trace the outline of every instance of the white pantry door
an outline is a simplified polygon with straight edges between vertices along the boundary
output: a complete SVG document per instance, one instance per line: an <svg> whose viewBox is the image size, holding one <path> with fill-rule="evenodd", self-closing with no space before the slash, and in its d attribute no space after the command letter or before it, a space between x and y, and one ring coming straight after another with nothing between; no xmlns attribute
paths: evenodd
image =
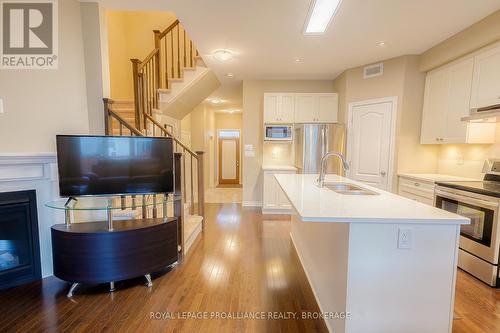
<svg viewBox="0 0 500 333"><path fill-rule="evenodd" d="M394 119L396 112L396 97L363 102L349 103L348 145L348 158L350 163L349 178L353 179L384 190L391 190L392 169L391 165L392 161L394 136Z"/></svg>

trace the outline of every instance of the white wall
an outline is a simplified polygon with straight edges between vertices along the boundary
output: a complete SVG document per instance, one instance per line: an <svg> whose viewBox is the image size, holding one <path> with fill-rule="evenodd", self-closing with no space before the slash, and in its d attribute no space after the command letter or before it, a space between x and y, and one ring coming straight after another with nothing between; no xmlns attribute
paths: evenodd
<svg viewBox="0 0 500 333"><path fill-rule="evenodd" d="M372 99L396 96L398 100L395 155L394 162L394 169L398 172L433 173L437 172L437 162L438 148L434 145L420 145L420 139L421 117L422 113L425 75L419 71L419 56L407 55L383 61L384 67L383 75L367 79L363 78L363 66L349 69L336 78L334 82L335 91L339 93L339 121L345 123L347 118L347 111L349 103ZM396 173L393 173L393 191L397 187Z"/></svg>
<svg viewBox="0 0 500 333"><path fill-rule="evenodd" d="M59 1L59 68L55 70L0 70L0 96L4 101L5 113L0 114L0 153L27 152L55 152L55 134L85 134L89 132L89 120L87 110L85 69L81 19L80 3L74 0Z"/></svg>
<svg viewBox="0 0 500 333"><path fill-rule="evenodd" d="M105 27L105 13L97 3L81 3L82 34L83 40L86 81L86 88L88 112L89 130L90 134L104 135L105 133L103 118L103 97L109 97L109 80L106 43L107 39L106 30L102 28Z"/></svg>

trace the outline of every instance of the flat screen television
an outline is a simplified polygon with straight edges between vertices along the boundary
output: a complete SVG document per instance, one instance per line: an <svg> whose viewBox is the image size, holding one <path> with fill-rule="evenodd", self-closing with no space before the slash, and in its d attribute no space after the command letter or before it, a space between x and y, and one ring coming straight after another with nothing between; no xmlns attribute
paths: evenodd
<svg viewBox="0 0 500 333"><path fill-rule="evenodd" d="M87 136L57 135L56 140L60 195L64 197L83 196L122 195L158 193L171 193L174 189L173 162L173 146L171 138L110 136Z"/></svg>

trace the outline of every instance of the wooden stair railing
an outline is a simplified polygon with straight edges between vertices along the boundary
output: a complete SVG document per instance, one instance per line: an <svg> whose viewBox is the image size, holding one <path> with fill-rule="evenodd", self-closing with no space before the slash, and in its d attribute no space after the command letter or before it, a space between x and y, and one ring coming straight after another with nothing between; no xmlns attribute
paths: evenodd
<svg viewBox="0 0 500 333"><path fill-rule="evenodd" d="M187 202L187 181L189 178L190 192L190 211L193 215L195 211L195 200L194 184L197 183L197 214L204 217L204 182L203 151L194 151L187 147L183 142L167 129L167 126L163 126L151 116L144 112L143 116L145 128L142 132L128 123L118 114L111 109L114 103L112 99L104 98L105 127L106 135L114 135L121 136L125 135L136 136L144 136L167 137L172 138L174 143L174 152L182 154L182 160L180 174L182 178L182 203ZM189 162L189 168L186 173L186 162ZM205 220L203 220L203 227L205 224ZM196 165L196 173L194 168Z"/></svg>
<svg viewBox="0 0 500 333"><path fill-rule="evenodd" d="M182 79L184 68L193 69L195 66L195 58L199 53L177 19L172 24L163 31L154 30L154 41L155 49L142 61L138 59L131 59L132 65L133 83L134 87L135 123L136 128L141 129L145 128L144 114L152 115L153 109L157 109L159 105L158 96L158 89L170 89L172 80Z"/></svg>
<svg viewBox="0 0 500 333"><path fill-rule="evenodd" d="M143 136L142 132L138 130L132 126L127 122L119 115L111 109L111 105L113 104L113 100L104 97L104 113L105 117L104 121L105 127L105 131L106 135L113 135L113 127L118 124L119 136L127 135L132 136Z"/></svg>

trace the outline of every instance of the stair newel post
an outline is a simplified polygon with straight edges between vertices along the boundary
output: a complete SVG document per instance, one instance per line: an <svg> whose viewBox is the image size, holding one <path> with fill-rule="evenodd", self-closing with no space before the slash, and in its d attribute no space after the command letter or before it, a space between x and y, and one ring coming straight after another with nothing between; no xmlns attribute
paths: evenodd
<svg viewBox="0 0 500 333"><path fill-rule="evenodd" d="M197 157L198 190L198 215L204 217L204 167L203 162L204 152L202 151L196 151ZM203 219L203 223L202 226L204 229L205 225L205 219Z"/></svg>
<svg viewBox="0 0 500 333"><path fill-rule="evenodd" d="M141 129L143 128L142 114L140 107L140 95L139 72L139 68L141 61L138 59L131 59L133 72L134 97L135 117L135 124L136 128L140 130Z"/></svg>
<svg viewBox="0 0 500 333"><path fill-rule="evenodd" d="M104 123L105 129L104 127L105 133L105 135L111 135L112 129L112 120L109 114L109 109L110 105L112 102L112 100L107 98L105 98L103 99L104 105Z"/></svg>
<svg viewBox="0 0 500 333"><path fill-rule="evenodd" d="M181 260L184 256L184 227L183 223L184 213L184 197L182 192L183 186L183 178L182 173L184 169L183 162L184 161L183 156L184 154L179 152L175 152L174 155L174 200L173 204L174 208L174 215L178 220L177 227L178 225L178 245L180 248L179 256Z"/></svg>

